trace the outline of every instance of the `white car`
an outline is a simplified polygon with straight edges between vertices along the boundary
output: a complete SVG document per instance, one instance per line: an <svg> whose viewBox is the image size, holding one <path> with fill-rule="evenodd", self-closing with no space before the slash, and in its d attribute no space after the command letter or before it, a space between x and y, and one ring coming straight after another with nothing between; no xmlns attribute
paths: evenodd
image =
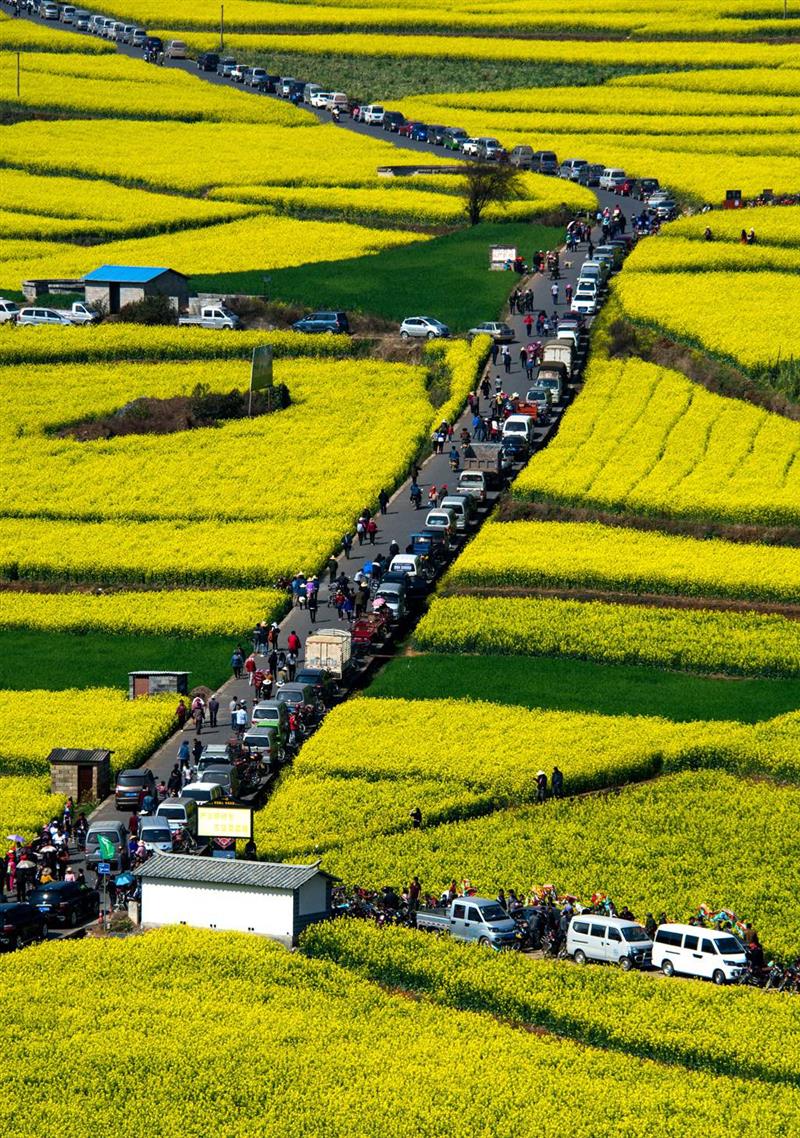
<svg viewBox="0 0 800 1138"><path fill-rule="evenodd" d="M400 337L405 340L412 338L424 338L430 340L436 338L447 338L450 334L448 326L433 318L424 316L406 318L403 322L400 329Z"/></svg>
<svg viewBox="0 0 800 1138"><path fill-rule="evenodd" d="M19 314L19 309L17 304L13 301L0 298L0 323L6 323L16 321Z"/></svg>
<svg viewBox="0 0 800 1138"><path fill-rule="evenodd" d="M73 323L65 313L57 310L40 307L27 307L20 310L17 319L17 324L21 326L62 325L72 327Z"/></svg>
<svg viewBox="0 0 800 1138"><path fill-rule="evenodd" d="M594 315L597 310L597 298L596 291L592 289L579 289L574 294L571 305L571 311L577 313L584 315Z"/></svg>
<svg viewBox="0 0 800 1138"><path fill-rule="evenodd" d="M481 140L479 138L469 137L463 140L460 145L461 153L468 157L477 157L479 153L479 148L481 144Z"/></svg>
<svg viewBox="0 0 800 1138"><path fill-rule="evenodd" d="M312 93L309 101L311 106L318 109L325 108L331 92L323 91L317 91Z"/></svg>
<svg viewBox="0 0 800 1138"><path fill-rule="evenodd" d="M384 117L385 112L383 107L379 105L368 105L361 108L360 115L360 121L368 125L383 125Z"/></svg>
<svg viewBox="0 0 800 1138"><path fill-rule="evenodd" d="M186 59L187 47L184 41L177 40L172 40L167 43L165 51L165 57L169 59Z"/></svg>
<svg viewBox="0 0 800 1138"><path fill-rule="evenodd" d="M72 24L74 15L76 11L76 7L71 5L64 5L61 11L60 19L63 24Z"/></svg>

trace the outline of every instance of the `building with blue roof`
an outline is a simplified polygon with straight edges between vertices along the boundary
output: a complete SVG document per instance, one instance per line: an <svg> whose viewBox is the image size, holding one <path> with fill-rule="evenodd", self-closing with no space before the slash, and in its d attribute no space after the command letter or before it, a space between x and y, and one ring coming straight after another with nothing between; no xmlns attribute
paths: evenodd
<svg viewBox="0 0 800 1138"><path fill-rule="evenodd" d="M146 297L163 296L169 297L176 309L186 308L190 292L188 278L178 271L165 267L102 265L84 277L86 302L101 311L116 313L129 304L141 301Z"/></svg>

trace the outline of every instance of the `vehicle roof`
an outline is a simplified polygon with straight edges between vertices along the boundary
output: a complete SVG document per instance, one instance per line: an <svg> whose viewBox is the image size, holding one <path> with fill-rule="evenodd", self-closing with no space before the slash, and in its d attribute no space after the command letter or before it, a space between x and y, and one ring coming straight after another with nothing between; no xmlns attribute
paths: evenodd
<svg viewBox="0 0 800 1138"><path fill-rule="evenodd" d="M694 934L700 934L713 937L736 935L732 930L722 930L705 928L701 926L678 923L666 923L659 926L657 932L663 929L667 929L671 931Z"/></svg>
<svg viewBox="0 0 800 1138"><path fill-rule="evenodd" d="M174 806L176 805L185 807L189 804L195 805L194 800L182 797L176 798L169 798L160 803L157 809L156 814L164 806Z"/></svg>
<svg viewBox="0 0 800 1138"><path fill-rule="evenodd" d="M119 831L127 833L127 825L120 820L116 819L100 820L91 823L86 835L95 831L102 831L108 829L115 829Z"/></svg>
<svg viewBox="0 0 800 1138"><path fill-rule="evenodd" d="M616 928L631 927L643 927L640 923L634 920L589 913L575 913L571 919L602 920L611 926Z"/></svg>

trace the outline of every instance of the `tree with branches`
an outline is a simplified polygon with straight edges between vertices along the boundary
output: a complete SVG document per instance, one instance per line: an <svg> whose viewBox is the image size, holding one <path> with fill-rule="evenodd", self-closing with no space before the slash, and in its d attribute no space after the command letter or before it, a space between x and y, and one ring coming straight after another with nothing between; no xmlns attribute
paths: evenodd
<svg viewBox="0 0 800 1138"><path fill-rule="evenodd" d="M506 205L511 201L525 197L522 179L518 170L507 163L496 162L494 163L475 163L465 171L463 189L464 208L471 225L477 225L480 221L483 213L490 204Z"/></svg>

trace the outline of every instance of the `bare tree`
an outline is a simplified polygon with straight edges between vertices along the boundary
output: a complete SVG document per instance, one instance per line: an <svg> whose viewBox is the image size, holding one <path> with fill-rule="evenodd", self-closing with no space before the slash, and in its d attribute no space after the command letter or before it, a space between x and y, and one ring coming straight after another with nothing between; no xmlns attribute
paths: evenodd
<svg viewBox="0 0 800 1138"><path fill-rule="evenodd" d="M471 225L477 225L486 207L491 204L505 205L509 202L524 197L523 183L518 170L507 163L476 163L465 170L463 191L464 207Z"/></svg>

